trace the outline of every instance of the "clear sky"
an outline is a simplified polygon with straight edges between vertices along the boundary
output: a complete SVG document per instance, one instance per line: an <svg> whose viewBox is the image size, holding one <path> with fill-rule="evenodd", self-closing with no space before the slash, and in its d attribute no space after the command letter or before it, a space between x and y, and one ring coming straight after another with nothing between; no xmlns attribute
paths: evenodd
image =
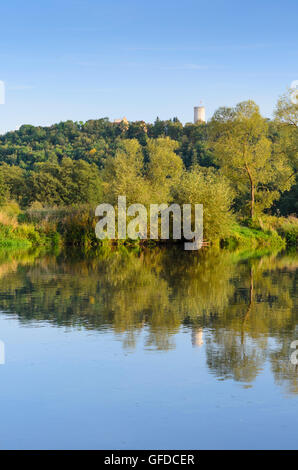
<svg viewBox="0 0 298 470"><path fill-rule="evenodd" d="M130 120L154 121L156 116L165 119L177 116L182 122L193 121L193 106L204 102L208 119L219 106L231 106L242 100L253 99L259 104L264 115L270 116L278 98L294 80L298 80L298 43L297 30L298 0L292 0L149 0L8 0L1 2L0 11L1 20L0 79L6 82L6 105L0 105L0 133L17 128L22 124L46 125L68 119L83 121L107 116L111 119L125 116Z"/></svg>

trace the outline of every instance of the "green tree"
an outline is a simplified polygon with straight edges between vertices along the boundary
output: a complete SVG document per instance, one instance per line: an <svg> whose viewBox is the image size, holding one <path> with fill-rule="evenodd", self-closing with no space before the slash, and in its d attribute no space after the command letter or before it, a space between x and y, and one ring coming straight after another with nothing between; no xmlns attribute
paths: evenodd
<svg viewBox="0 0 298 470"><path fill-rule="evenodd" d="M100 175L97 166L81 160L74 161L65 156L60 164L56 162L48 162L36 164L33 171L30 172L27 185L28 191L26 203L29 204L35 201L40 201L44 206L59 205L67 205L85 203L96 204L101 201L102 188Z"/></svg>
<svg viewBox="0 0 298 470"><path fill-rule="evenodd" d="M275 113L274 132L275 140L274 138L275 151L289 161L292 171L289 179L295 180L295 182L291 189L283 195L277 207L281 208L282 212L286 214L298 212L298 105L293 100L293 90L288 90L278 101Z"/></svg>
<svg viewBox="0 0 298 470"><path fill-rule="evenodd" d="M17 166L11 166L5 163L0 166L0 192L3 199L4 196L4 199L8 197L16 200L19 202L21 202L23 198L26 191L25 171L21 168Z"/></svg>
<svg viewBox="0 0 298 470"><path fill-rule="evenodd" d="M151 187L151 198L150 203L166 203L171 201L171 195L172 189L178 185L182 174L184 165L182 160L175 152L179 146L177 142L167 138L150 139L147 145L149 160L147 167L146 175Z"/></svg>
<svg viewBox="0 0 298 470"><path fill-rule="evenodd" d="M291 169L286 158L273 151L271 142L268 135L268 123L260 114L258 106L252 101L247 101L238 104L235 108L221 108L215 112L210 125L210 143L215 152L215 157L221 168L221 173L229 178L232 184L237 190L240 196L239 200L239 207L244 213L249 199L249 212L252 220L264 210L270 208L274 201L278 199L281 192L291 187Z"/></svg>
<svg viewBox="0 0 298 470"><path fill-rule="evenodd" d="M233 216L231 211L231 207L233 200L233 193L228 182L225 178L221 178L215 170L203 168L197 165L189 171L185 171L178 185L175 190L175 194L174 199L181 205L188 203L193 204L203 204L204 216L204 239L214 241L228 235L230 227L233 221Z"/></svg>
<svg viewBox="0 0 298 470"><path fill-rule="evenodd" d="M102 171L104 192L106 202L113 204L117 204L118 196L126 196L128 204L139 202L145 204L147 201L149 189L143 177L144 169L144 158L141 145L136 139L128 140L126 139L118 142L118 147L114 157L110 156L105 162L103 172Z"/></svg>
<svg viewBox="0 0 298 470"><path fill-rule="evenodd" d="M6 186L5 181L2 173L0 171L0 206L6 200L8 192L7 185Z"/></svg>

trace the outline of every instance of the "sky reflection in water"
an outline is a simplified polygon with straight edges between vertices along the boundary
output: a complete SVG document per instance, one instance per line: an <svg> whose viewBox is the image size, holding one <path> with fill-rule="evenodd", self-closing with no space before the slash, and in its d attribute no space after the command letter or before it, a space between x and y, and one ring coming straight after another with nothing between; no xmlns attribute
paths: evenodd
<svg viewBox="0 0 298 470"><path fill-rule="evenodd" d="M297 256L293 254L252 256L247 253L203 252L197 256L179 249L155 250L139 253L123 251L101 252L95 257L60 255L39 256L35 253L3 255L0 266L0 339L5 342L6 364L0 367L0 411L3 425L0 434L0 448L293 448L297 448L297 424L298 370L289 362L291 342L298 339L297 314Z"/></svg>

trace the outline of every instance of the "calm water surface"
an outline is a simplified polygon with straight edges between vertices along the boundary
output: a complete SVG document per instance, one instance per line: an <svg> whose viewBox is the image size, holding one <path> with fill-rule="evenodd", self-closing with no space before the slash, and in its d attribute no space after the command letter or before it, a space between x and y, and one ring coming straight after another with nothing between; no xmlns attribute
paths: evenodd
<svg viewBox="0 0 298 470"><path fill-rule="evenodd" d="M298 259L295 254L252 256L248 253L207 252L196 255L176 249L164 250L155 249L150 252L135 253L123 251L103 252L91 258L67 254L41 256L35 253L0 255L0 339L5 343L6 361L0 368L0 448L5 449L98 449L179 448L218 449L298 448L298 369L289 359L292 353L291 342L298 339L297 278Z"/></svg>

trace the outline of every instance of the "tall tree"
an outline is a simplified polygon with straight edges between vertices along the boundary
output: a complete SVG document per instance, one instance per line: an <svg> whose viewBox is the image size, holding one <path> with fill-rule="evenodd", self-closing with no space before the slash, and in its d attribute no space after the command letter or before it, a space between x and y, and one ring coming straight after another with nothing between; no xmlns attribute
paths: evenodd
<svg viewBox="0 0 298 470"><path fill-rule="evenodd" d="M291 180L295 178L295 183L289 192L286 192L277 206L286 214L298 212L298 102L295 98L294 92L290 88L278 101L275 113L275 120L274 124L275 136L274 143L276 152L283 155L287 158L292 169L292 172L290 176Z"/></svg>
<svg viewBox="0 0 298 470"><path fill-rule="evenodd" d="M235 108L221 108L215 112L210 125L210 144L214 150L216 159L221 168L222 174L228 177L239 194L238 203L240 210L245 213L249 202L249 212L251 219L272 205L273 201L279 198L280 192L290 188L292 183L290 166L286 157L272 151L272 144L268 134L268 123L260 114L258 106L252 101L247 101L238 104Z"/></svg>
<svg viewBox="0 0 298 470"><path fill-rule="evenodd" d="M162 203L170 202L172 189L179 184L179 181L182 174L184 165L182 160L175 152L178 147L178 143L167 137L165 138L150 139L147 146L148 150L149 160L146 173L147 178L150 183L151 191L151 202Z"/></svg>

